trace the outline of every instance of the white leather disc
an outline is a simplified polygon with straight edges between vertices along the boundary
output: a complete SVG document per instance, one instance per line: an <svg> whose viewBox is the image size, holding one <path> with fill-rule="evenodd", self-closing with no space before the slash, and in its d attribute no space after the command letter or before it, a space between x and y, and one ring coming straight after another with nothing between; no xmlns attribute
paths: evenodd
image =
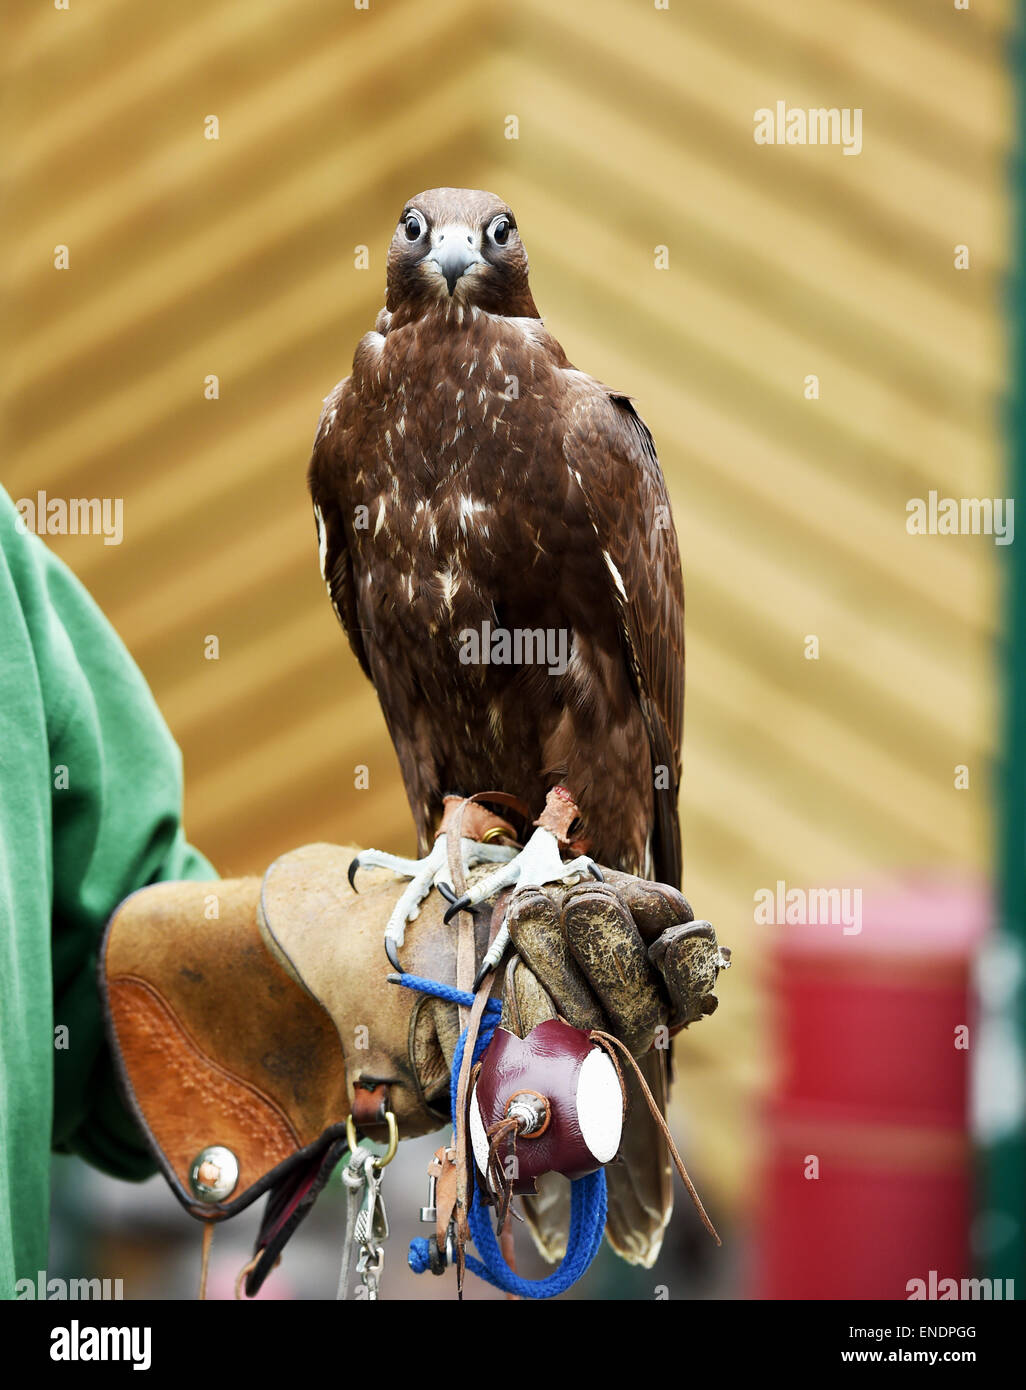
<svg viewBox="0 0 1026 1390"><path fill-rule="evenodd" d="M585 1058L580 1067L576 1096L577 1116L582 1136L588 1148L598 1162L607 1163L615 1156L621 1141L623 1121L623 1100L619 1078L610 1057L601 1048L595 1047Z"/></svg>

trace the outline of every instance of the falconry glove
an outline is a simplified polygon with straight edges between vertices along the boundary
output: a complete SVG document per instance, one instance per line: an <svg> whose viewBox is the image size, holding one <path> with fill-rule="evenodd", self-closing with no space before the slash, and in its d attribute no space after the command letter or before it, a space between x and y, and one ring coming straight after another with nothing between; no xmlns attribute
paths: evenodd
<svg viewBox="0 0 1026 1390"><path fill-rule="evenodd" d="M355 849L315 843L283 855L261 878L157 884L134 893L113 914L101 951L100 973L114 1055L127 1098L174 1193L191 1214L206 1221L229 1218L266 1192L270 1199L245 1291L254 1293L347 1148L347 1120L370 1139L387 1141L386 1110L394 1116L401 1139L433 1132L449 1123L450 1069L461 1026L456 1004L396 986L381 952L382 928L404 887L383 868L362 873L358 894L346 876ZM561 1017L575 1027L611 1032L640 1056L715 1008L715 978L728 959L708 923L695 923L687 902L674 890L607 870L604 881L521 891L510 901L507 921L515 948L509 966L492 977L492 994L503 1001L502 1027L522 1037L544 1020ZM457 981L458 933L443 921L449 902L435 889L425 899L402 950L403 971L451 986ZM540 1188L527 1217L544 1254L555 1259L565 1238L561 1203ZM475 950L480 961L501 911L486 903L473 910Z"/></svg>

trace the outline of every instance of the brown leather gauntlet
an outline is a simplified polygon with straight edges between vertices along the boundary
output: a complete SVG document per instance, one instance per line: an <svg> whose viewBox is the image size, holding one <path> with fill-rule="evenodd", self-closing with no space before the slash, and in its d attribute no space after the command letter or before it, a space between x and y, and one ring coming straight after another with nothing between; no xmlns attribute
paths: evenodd
<svg viewBox="0 0 1026 1390"><path fill-rule="evenodd" d="M291 1167L322 1152L344 1133L356 1091L388 1083L390 1105L404 1138L432 1132L447 1120L448 1065L436 1028L436 1002L390 983L382 943L383 927L403 883L385 870L364 870L358 895L346 880L354 848L316 843L286 854L272 864L263 879L160 883L139 891L122 903L110 921L101 952L101 979L115 1059L128 1099L175 1193L190 1212L204 1218L228 1216L248 1205ZM447 903L432 892L409 934L403 953L405 968L452 985L455 979L455 933L440 922ZM230 1192L215 1200L197 1195L191 1169L199 1153L212 1146L228 1147L238 1160L238 1178ZM386 1136L382 1123L362 1125L372 1139ZM487 944L488 922L481 920L479 948Z"/></svg>
<svg viewBox="0 0 1026 1390"><path fill-rule="evenodd" d="M315 843L283 855L261 878L157 884L134 893L113 914L100 952L100 976L114 1057L126 1096L177 1198L198 1219L224 1219L270 1191L262 1266L246 1283L252 1294L346 1149L346 1120L355 1109L361 1133L383 1141L382 1082L403 1139L435 1131L449 1122L449 1068L460 1027L454 1006L391 983L382 944L384 924L404 884L386 869L361 870L359 894L347 882L354 848ZM506 991L504 1025L522 1036L540 1021L561 1014L576 1026L611 1028L639 1052L651 1046L653 1027L675 1027L712 1009L711 986L723 961L712 935L689 979L673 971L681 950L661 945L658 972L649 959L648 943L671 924L695 947L687 904L650 885L609 872L609 882L517 894L509 925L521 958ZM404 971L451 985L456 981L457 930L442 923L446 900L432 891L409 929L401 952ZM489 908L475 910L476 957L483 957L493 925ZM628 989L621 974L606 978L613 951L634 971ZM498 972L492 992L501 994L507 974ZM487 864L471 872L470 881L491 870Z"/></svg>

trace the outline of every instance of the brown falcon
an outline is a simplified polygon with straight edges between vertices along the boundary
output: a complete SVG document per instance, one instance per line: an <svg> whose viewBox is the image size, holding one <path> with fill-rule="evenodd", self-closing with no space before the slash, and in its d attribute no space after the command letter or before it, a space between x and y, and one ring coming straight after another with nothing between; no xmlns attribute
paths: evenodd
<svg viewBox="0 0 1026 1390"><path fill-rule="evenodd" d="M430 885L448 878L443 850L432 846L447 792L468 795L494 786L517 796L538 815L551 785L566 785L581 811L580 832L594 861L679 886L681 871L678 795L684 678L683 587L677 541L652 437L628 398L573 367L541 321L529 287L527 255L511 208L492 193L443 187L418 194L404 206L388 255L386 305L355 351L352 373L326 397L309 469L324 579L355 655L376 688L397 755L424 857L416 862L367 851L360 862L397 868L413 880L387 932L391 957ZM622 1199L646 1211L650 1237L619 1241L621 1252L647 1261L669 1211L667 1165L654 1156ZM569 872L538 831L520 856L475 885L546 883ZM467 842L467 855L502 860L510 852ZM624 1224L647 1224L637 1211Z"/></svg>

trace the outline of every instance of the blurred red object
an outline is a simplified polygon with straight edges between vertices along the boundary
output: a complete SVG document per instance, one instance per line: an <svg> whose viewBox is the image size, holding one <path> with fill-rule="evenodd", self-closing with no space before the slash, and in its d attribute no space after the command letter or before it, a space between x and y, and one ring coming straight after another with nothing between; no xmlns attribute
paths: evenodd
<svg viewBox="0 0 1026 1390"><path fill-rule="evenodd" d="M971 1154L968 1134L969 1050L975 1038L971 978L972 962L989 920L989 901L984 888L963 883L940 885L935 881L866 891L861 900L861 930L845 935L842 924L767 926L775 936L770 980L780 1062L778 1083L763 1118L760 1150L764 1157L756 1210L754 1256L747 1293L757 1299L907 1299L910 1280L970 1276Z"/></svg>

